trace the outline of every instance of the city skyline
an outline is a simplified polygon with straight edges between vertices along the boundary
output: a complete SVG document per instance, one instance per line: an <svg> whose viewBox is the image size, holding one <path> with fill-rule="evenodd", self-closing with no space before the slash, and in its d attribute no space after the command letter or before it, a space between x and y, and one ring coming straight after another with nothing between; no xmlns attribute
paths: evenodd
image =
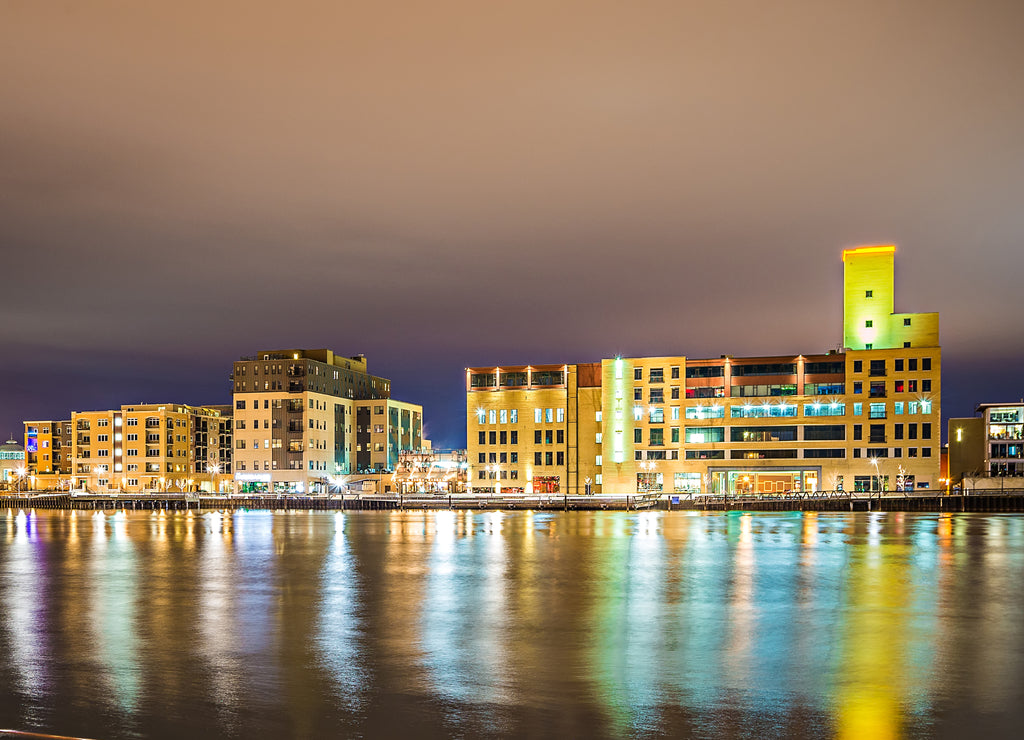
<svg viewBox="0 0 1024 740"><path fill-rule="evenodd" d="M898 245L897 312L912 307L941 313L944 362L943 417L972 415L977 403L1013 401L1024 395L1024 334L1019 329L1022 226L1015 196L1024 188L1024 102L1015 94L1024 16L1017 4L915 3L827 9L801 3L700 8L652 3L630 8L574 3L484 9L457 2L397 10L308 2L298 11L261 3L136 8L101 2L86 7L9 3L0 28L4 110L0 117L0 237L4 258L4 362L0 364L0 433L19 435L21 420L142 402L228 403L230 364L253 346L323 348L367 356L370 370L391 377L395 397L424 405L424 435L440 447L465 444L464 367L532 362L590 362L613 356L685 355L692 358L827 351L841 345L841 249L875 242Z"/></svg>

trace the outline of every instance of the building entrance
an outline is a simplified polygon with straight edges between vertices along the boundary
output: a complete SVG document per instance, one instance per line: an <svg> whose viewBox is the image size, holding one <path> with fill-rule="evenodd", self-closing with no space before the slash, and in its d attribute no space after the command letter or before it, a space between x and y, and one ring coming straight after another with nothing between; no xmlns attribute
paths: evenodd
<svg viewBox="0 0 1024 740"><path fill-rule="evenodd" d="M748 495L783 495L793 493L811 493L819 490L819 474L818 470L768 469L734 469L713 472L711 482L711 494Z"/></svg>

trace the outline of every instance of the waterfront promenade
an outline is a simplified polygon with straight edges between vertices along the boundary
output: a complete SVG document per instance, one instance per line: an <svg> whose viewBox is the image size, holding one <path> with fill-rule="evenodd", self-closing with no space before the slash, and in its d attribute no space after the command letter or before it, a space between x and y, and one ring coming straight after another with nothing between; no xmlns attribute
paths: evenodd
<svg viewBox="0 0 1024 740"><path fill-rule="evenodd" d="M867 493L838 491L779 495L694 495L661 493L577 496L556 494L501 496L481 494L430 495L426 494L348 494L332 496L235 496L176 493L101 495L71 495L66 493L28 492L15 495L0 493L0 509L87 510L166 510L174 511L247 510L570 510L586 511L608 510L771 511L807 511L1024 512L1024 488L980 493Z"/></svg>

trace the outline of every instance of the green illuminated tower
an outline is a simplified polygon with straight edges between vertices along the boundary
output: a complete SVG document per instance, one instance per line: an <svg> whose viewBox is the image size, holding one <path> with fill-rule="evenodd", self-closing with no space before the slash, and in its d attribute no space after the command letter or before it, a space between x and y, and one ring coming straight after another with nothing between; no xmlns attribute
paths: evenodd
<svg viewBox="0 0 1024 740"><path fill-rule="evenodd" d="M894 314L894 263L895 245L861 247L844 250L844 346L854 350L938 346L938 313Z"/></svg>

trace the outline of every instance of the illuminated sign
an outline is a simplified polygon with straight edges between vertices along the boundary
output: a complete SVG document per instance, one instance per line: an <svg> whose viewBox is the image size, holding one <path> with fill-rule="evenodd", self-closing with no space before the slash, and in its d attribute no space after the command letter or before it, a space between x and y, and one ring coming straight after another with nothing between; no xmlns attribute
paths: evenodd
<svg viewBox="0 0 1024 740"><path fill-rule="evenodd" d="M268 473L235 473L234 480L242 482L264 482L269 483L271 480L271 475Z"/></svg>
<svg viewBox="0 0 1024 740"><path fill-rule="evenodd" d="M33 453L38 451L38 439L34 436L30 436L27 440L27 451Z"/></svg>

